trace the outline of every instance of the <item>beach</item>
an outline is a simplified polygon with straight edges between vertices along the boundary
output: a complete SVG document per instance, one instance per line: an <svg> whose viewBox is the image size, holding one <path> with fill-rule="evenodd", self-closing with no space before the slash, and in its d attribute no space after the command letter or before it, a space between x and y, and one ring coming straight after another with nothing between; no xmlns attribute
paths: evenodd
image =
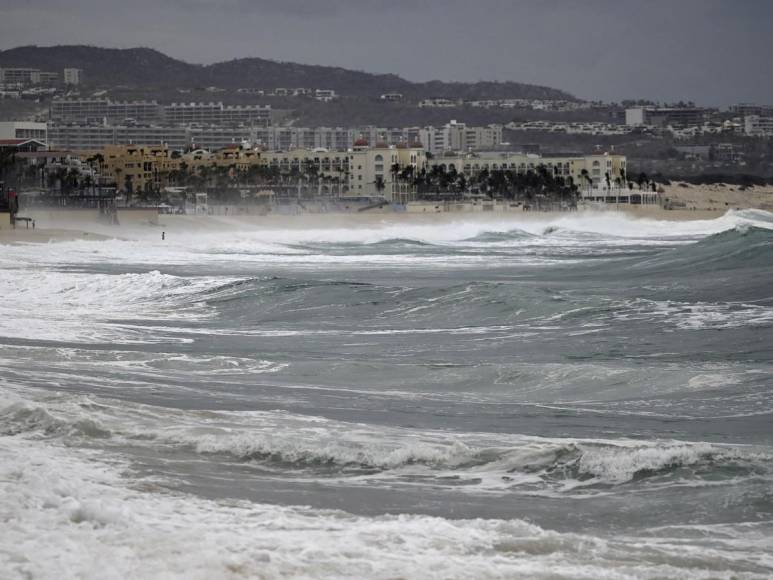
<svg viewBox="0 0 773 580"><path fill-rule="evenodd" d="M684 203L686 207L668 210L656 205L635 206L626 204L582 207L576 212L550 212L524 211L519 208L508 211L484 212L436 212L416 213L385 211L338 213L303 213L291 215L270 212L265 215L191 215L157 214L151 210L119 210L119 225L108 225L99 221L96 213L82 210L29 209L22 212L24 216L35 220L36 228L19 223L15 229L6 226L0 229L0 244L17 243L44 243L77 239L99 239L161 236L161 232L180 233L191 231L221 231L251 229L357 228L365 228L388 224L439 224L465 221L482 223L503 221L534 222L549 222L573 216L601 217L619 214L629 219L669 221L688 221L716 219L731 210L755 208L765 209L773 206L773 188L754 188L742 192L730 186L686 187L667 186L665 196Z"/></svg>

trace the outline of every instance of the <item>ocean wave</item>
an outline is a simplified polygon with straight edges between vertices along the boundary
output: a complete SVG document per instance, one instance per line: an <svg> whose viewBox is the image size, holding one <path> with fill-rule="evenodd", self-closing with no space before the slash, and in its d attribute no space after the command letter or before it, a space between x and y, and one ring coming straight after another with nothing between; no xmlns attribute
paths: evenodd
<svg viewBox="0 0 773 580"><path fill-rule="evenodd" d="M627 274L649 275L654 274L672 274L677 271L682 277L702 273L712 273L750 268L768 268L773 260L773 225L769 228L745 224L740 224L706 237L694 243L667 250L627 267Z"/></svg>
<svg viewBox="0 0 773 580"><path fill-rule="evenodd" d="M240 578L244 577L369 578L485 578L526 577L539 579L598 578L608 577L644 579L670 577L759 579L768 577L773 561L770 550L771 523L706 526L696 530L666 527L632 533L598 534L556 532L522 520L467 519L457 520L419 515L358 516L339 511L267 505L240 501L216 501L164 491L155 480L134 476L124 460L101 452L50 445L31 440L5 440L0 449L0 510L6 523L0 538L0 568L13 577L55 578L66 572L78 577Z"/></svg>
<svg viewBox="0 0 773 580"><path fill-rule="evenodd" d="M18 400L0 408L0 434L35 434L56 439L112 439L115 445L143 445L162 444L206 455L226 455L236 460L272 464L288 469L310 470L321 478L374 474L408 480L414 476L431 477L437 485L448 475L477 482L478 487L505 490L576 492L584 489L589 492L663 477L673 482L737 477L772 476L771 458L765 451L750 447L671 441L561 439L479 433L465 434L371 426L280 412L202 412L159 409L125 403L95 404L87 398L62 397L39 403Z"/></svg>
<svg viewBox="0 0 773 580"><path fill-rule="evenodd" d="M466 239L462 241L468 242L489 243L496 243L534 239L536 235L520 229L513 229L506 231L487 231Z"/></svg>
<svg viewBox="0 0 773 580"><path fill-rule="evenodd" d="M172 321L199 321L209 319L214 313L200 307L205 293L227 289L239 280L207 277L181 277L154 271L112 275L49 271L24 271L0 271L0 295L13 298L0 304L0 336L30 339L81 342L97 342L111 340L122 342L154 342L154 337L144 336L141 330L129 328L126 323L140 319Z"/></svg>
<svg viewBox="0 0 773 580"><path fill-rule="evenodd" d="M635 320L673 325L680 329L686 330L727 329L731 328L773 326L773 306L767 306L734 302L714 303L697 302L693 303L670 301L656 301L640 299L624 302L609 309L613 317L622 321Z"/></svg>

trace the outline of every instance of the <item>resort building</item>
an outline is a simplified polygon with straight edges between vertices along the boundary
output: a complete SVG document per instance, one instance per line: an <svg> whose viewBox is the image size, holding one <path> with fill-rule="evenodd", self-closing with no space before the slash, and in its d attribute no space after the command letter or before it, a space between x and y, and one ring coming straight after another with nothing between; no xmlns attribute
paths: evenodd
<svg viewBox="0 0 773 580"><path fill-rule="evenodd" d="M591 187L600 187L604 185L622 185L626 179L626 157L621 155L603 154L584 156L541 156L533 154L502 152L480 152L460 155L446 154L431 161L430 166L437 165L448 171L452 170L471 176L483 171L507 170L523 173L536 170L543 165L553 176L569 179L581 189Z"/></svg>
<svg viewBox="0 0 773 580"><path fill-rule="evenodd" d="M54 98L50 106L50 121L58 123L128 123L148 124L157 123L173 126L181 125L264 126L269 125L271 114L271 106L265 105L229 106L222 103L173 103L165 106L155 101L115 101L105 98Z"/></svg>
<svg viewBox="0 0 773 580"><path fill-rule="evenodd" d="M388 201L396 201L408 197L412 192L412 184L407 180L400 180L399 174L410 166L415 173L426 167L426 155L422 147L392 146L381 143L372 148L363 140L359 140L349 151L337 151L321 149L296 149L288 151L268 151L262 153L262 161L270 167L274 167L285 174L308 174L309 170L321 177L319 181L319 194L324 195L339 195L345 197L382 197Z"/></svg>
<svg viewBox="0 0 773 580"><path fill-rule="evenodd" d="M118 145L111 145L105 147L89 156L90 159L99 159L100 167L100 173L106 182L115 182L119 191L130 192L148 192L159 191L167 182L170 172L179 167L179 160L172 159L170 149L166 145L144 146Z"/></svg>
<svg viewBox="0 0 773 580"><path fill-rule="evenodd" d="M160 125L48 124L48 135L51 146L62 149L85 150L100 148L109 145L156 143L164 143L172 150L182 150L194 147L199 147L214 150L247 140L252 140L254 133L251 127L236 127L208 126L192 127Z"/></svg>

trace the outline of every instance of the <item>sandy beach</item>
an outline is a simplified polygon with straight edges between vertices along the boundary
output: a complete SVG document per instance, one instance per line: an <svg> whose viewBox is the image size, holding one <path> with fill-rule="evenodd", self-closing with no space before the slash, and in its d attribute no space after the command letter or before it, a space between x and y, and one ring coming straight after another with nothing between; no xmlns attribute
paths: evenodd
<svg viewBox="0 0 773 580"><path fill-rule="evenodd" d="M280 214L228 216L156 215L151 212L144 213L142 219L132 219L140 216L128 216L117 226L100 223L78 211L27 210L23 213L37 222L35 229L19 223L16 229L0 228L0 244L39 243L79 240L100 240L118 238L145 238L156 235L197 231L210 232L231 230L238 231L257 229L353 228L378 227L382 225L452 223L460 221L483 222L494 221L547 222L571 216L599 217L603 215L620 214L637 219L675 221L709 220L719 218L730 210L757 208L773 212L773 187L757 187L740 190L737 186L723 185L696 186L673 184L664 188L663 196L680 205L675 209L664 209L658 205L648 206L615 205L582 208L577 212L526 212L522 211L474 212L434 212L423 213L391 212L313 213L293 215Z"/></svg>
<svg viewBox="0 0 773 580"><path fill-rule="evenodd" d="M693 185L677 182L663 188L665 192L662 197L685 204L685 208L672 211L679 212L696 210L708 210L725 211L729 209L761 209L773 212L773 186L759 186L742 189L738 186L725 184Z"/></svg>

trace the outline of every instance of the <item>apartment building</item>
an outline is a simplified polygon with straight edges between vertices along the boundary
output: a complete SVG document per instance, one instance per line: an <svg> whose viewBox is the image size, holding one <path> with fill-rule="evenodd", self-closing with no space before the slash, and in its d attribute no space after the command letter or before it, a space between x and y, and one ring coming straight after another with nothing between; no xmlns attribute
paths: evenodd
<svg viewBox="0 0 773 580"><path fill-rule="evenodd" d="M764 117L773 117L773 105L760 105L749 103L740 103L730 107L731 112L740 116L745 117L754 115Z"/></svg>
<svg viewBox="0 0 773 580"><path fill-rule="evenodd" d="M252 130L248 127L232 127L210 126L204 126L200 127L192 127L185 129L189 145L196 147L212 150L216 150L236 144L240 144L244 141L251 141L253 134Z"/></svg>
<svg viewBox="0 0 773 580"><path fill-rule="evenodd" d="M626 125L633 126L653 126L662 127L671 126L684 127L700 125L706 121L715 110L706 108L692 107L638 107L626 109Z"/></svg>
<svg viewBox="0 0 773 580"><path fill-rule="evenodd" d="M108 145L147 143L164 143L174 150L182 150L195 146L214 150L244 141L254 141L255 135L254 129L249 127L203 126L193 127L162 125L144 125L62 124L48 123L48 138L52 147L79 150L98 148Z"/></svg>
<svg viewBox="0 0 773 580"><path fill-rule="evenodd" d="M70 85L81 85L84 81L84 74L82 69L76 68L64 68L63 75L63 79L65 84Z"/></svg>
<svg viewBox="0 0 773 580"><path fill-rule="evenodd" d="M744 119L744 134L748 136L759 137L768 137L773 136L773 116L747 115Z"/></svg>
<svg viewBox="0 0 773 580"><path fill-rule="evenodd" d="M419 140L431 154L438 155L448 151L469 151L490 149L498 147L502 142L502 127L498 125L491 125L484 127L469 127L465 124L454 120L442 127L425 127L419 131Z"/></svg>
<svg viewBox="0 0 773 580"><path fill-rule="evenodd" d="M76 123L101 122L109 116L110 99L104 98L81 98L75 99L53 98L49 107L49 118L52 122L61 123L65 123L69 122Z"/></svg>
<svg viewBox="0 0 773 580"><path fill-rule="evenodd" d="M60 82L60 74L56 72L35 71L30 74L30 80L32 84L56 84Z"/></svg>
<svg viewBox="0 0 773 580"><path fill-rule="evenodd" d="M38 69L30 68L0 68L0 83L7 84L32 84L32 79L33 75L40 72Z"/></svg>
<svg viewBox="0 0 773 580"><path fill-rule="evenodd" d="M225 105L221 102L213 103L173 103L169 105L162 105L155 101L115 101L105 98L80 98L76 99L54 98L50 106L50 120L59 123L82 123L105 122L122 123L129 120L141 124L162 123L168 125L249 125L266 126L270 121L271 107L261 105L231 106Z"/></svg>
<svg viewBox="0 0 773 580"><path fill-rule="evenodd" d="M231 125L268 125L270 121L271 107L267 105L227 106L221 102L211 103L175 103L163 106L163 118L166 123L186 125L195 124Z"/></svg>
<svg viewBox="0 0 773 580"><path fill-rule="evenodd" d="M149 101L142 100L140 101L109 101L107 108L107 119L111 122L123 122L130 121L145 124L160 122L162 116L161 108L155 100Z"/></svg>
<svg viewBox="0 0 773 580"><path fill-rule="evenodd" d="M93 123L116 122L121 123L130 120L139 123L151 123L159 121L163 113L161 107L156 101L115 101L105 98L56 98L51 101L49 112L49 117L52 122L61 123Z"/></svg>

